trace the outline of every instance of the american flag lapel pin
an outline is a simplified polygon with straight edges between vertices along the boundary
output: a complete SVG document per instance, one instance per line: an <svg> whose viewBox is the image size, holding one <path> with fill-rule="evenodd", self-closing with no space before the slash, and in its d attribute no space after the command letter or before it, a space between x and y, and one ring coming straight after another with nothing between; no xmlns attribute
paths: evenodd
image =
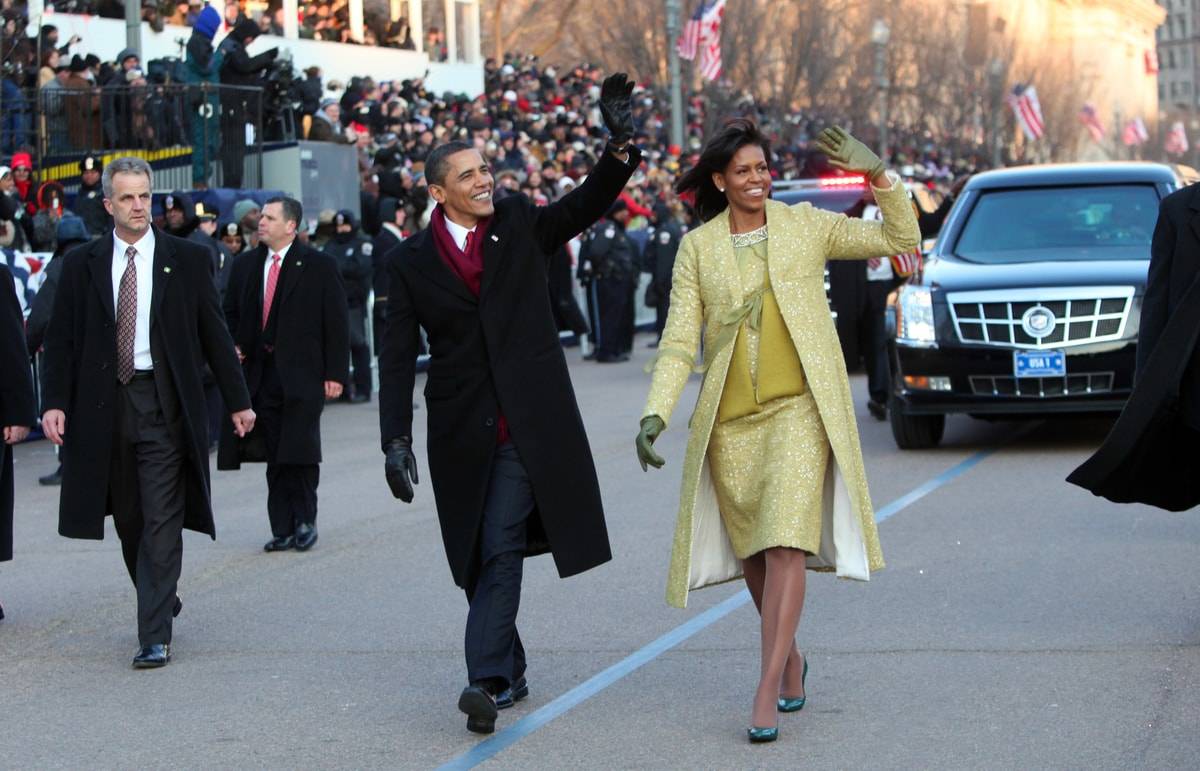
<svg viewBox="0 0 1200 771"><path fill-rule="evenodd" d="M171 267L169 266L164 266L163 268L163 272L166 273L170 273L171 271Z"/></svg>
<svg viewBox="0 0 1200 771"><path fill-rule="evenodd" d="M493 234L491 236L491 240L494 242L499 242L499 239L497 235Z"/></svg>

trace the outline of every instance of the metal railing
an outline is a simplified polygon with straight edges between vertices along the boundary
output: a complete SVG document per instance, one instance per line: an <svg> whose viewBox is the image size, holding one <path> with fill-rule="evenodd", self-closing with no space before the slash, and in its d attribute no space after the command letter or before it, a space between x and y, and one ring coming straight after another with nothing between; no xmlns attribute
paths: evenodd
<svg viewBox="0 0 1200 771"><path fill-rule="evenodd" d="M291 105L281 104L261 87L169 83L76 89L52 86L39 89L6 89L0 108L0 153L7 155L20 148L33 149L40 181L65 175L52 173L55 166L72 163L90 153L136 152L153 161L192 154L194 180L212 186L257 187L262 185L262 152L265 141L294 141L296 124Z"/></svg>

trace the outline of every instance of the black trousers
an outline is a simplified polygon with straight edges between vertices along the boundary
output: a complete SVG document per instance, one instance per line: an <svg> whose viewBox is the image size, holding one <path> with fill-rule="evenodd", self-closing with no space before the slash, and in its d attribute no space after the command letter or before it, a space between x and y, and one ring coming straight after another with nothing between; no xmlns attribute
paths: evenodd
<svg viewBox="0 0 1200 771"><path fill-rule="evenodd" d="M182 532L185 513L185 453L181 444L179 426L168 425L161 410L152 373L138 373L127 385L119 386L116 401L116 420L109 480L109 501L127 569L136 589L139 644L144 645L171 643L172 616L182 564Z"/></svg>
<svg viewBox="0 0 1200 771"><path fill-rule="evenodd" d="M315 525L317 514L317 489L319 482L319 464L285 464L274 462L278 456L283 420L284 393L273 357L268 355L264 361L260 386L253 399L253 407L256 413L256 427L262 430L267 454L266 477L268 488L267 508L273 537L284 537L292 535L299 524Z"/></svg>
<svg viewBox="0 0 1200 771"><path fill-rule="evenodd" d="M607 277L593 280L596 291L596 311L599 317L597 347L597 358L604 359L616 357L625 352L626 340L626 315L630 292L628 280L622 277Z"/></svg>
<svg viewBox="0 0 1200 771"><path fill-rule="evenodd" d="M376 356L380 354L386 323L387 299L376 298L373 305L372 318L372 338L373 348Z"/></svg>
<svg viewBox="0 0 1200 771"><path fill-rule="evenodd" d="M531 483L514 444L507 443L497 449L493 462L480 533L479 570L466 592L470 604L465 635L465 653L469 682L488 681L499 691L522 676L526 667L525 652L516 627L527 538L526 530L527 520L535 506Z"/></svg>
<svg viewBox="0 0 1200 771"><path fill-rule="evenodd" d="M626 301L623 312L621 332L622 348L622 353L631 353L635 336L636 318L637 292L639 284L639 274L635 272L626 282Z"/></svg>
<svg viewBox="0 0 1200 771"><path fill-rule="evenodd" d="M866 281L865 300L857 326L859 350L861 351L867 375L869 396L874 401L886 404L890 387L890 379L887 352L886 317L886 300L894 285L892 281Z"/></svg>
<svg viewBox="0 0 1200 771"><path fill-rule="evenodd" d="M656 287L658 300L655 308L656 316L655 326L656 336L656 340L661 340L670 306L670 288L657 283Z"/></svg>
<svg viewBox="0 0 1200 771"><path fill-rule="evenodd" d="M349 307L349 324L351 363L353 370L353 382L356 395L363 396L370 396L372 389L372 376L370 351L366 336L366 311L363 305Z"/></svg>
<svg viewBox="0 0 1200 771"><path fill-rule="evenodd" d="M222 162L223 174L221 187L241 188L244 172L246 149L246 122L247 112L245 103L240 100L227 100L222 106L221 120L220 155Z"/></svg>

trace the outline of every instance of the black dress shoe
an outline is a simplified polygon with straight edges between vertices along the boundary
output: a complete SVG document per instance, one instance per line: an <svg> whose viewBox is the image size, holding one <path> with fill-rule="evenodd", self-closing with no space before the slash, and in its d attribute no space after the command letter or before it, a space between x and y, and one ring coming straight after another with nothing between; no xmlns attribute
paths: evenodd
<svg viewBox="0 0 1200 771"><path fill-rule="evenodd" d="M134 658L132 664L135 669L159 668L165 666L170 660L170 644L151 644L142 647Z"/></svg>
<svg viewBox="0 0 1200 771"><path fill-rule="evenodd" d="M173 618L178 617L182 610L183 605L180 597L177 594L173 608L172 615Z"/></svg>
<svg viewBox="0 0 1200 771"><path fill-rule="evenodd" d="M315 526L306 524L302 524L297 527L294 542L294 548L298 551L307 551L316 543L318 535Z"/></svg>
<svg viewBox="0 0 1200 771"><path fill-rule="evenodd" d="M467 729L473 733L490 734L494 732L497 713L497 705L494 697L485 687L478 685L471 685L463 690L458 703L458 708L468 716Z"/></svg>
<svg viewBox="0 0 1200 771"><path fill-rule="evenodd" d="M289 536L275 537L264 545L264 551L271 552L290 550L295 546L295 537L290 535Z"/></svg>
<svg viewBox="0 0 1200 771"><path fill-rule="evenodd" d="M62 482L62 465L60 463L57 469L50 474L39 477L38 481L40 486L59 486Z"/></svg>
<svg viewBox="0 0 1200 771"><path fill-rule="evenodd" d="M523 676L497 695L495 699L497 709L506 709L511 707L516 703L528 697L529 693L527 679Z"/></svg>
<svg viewBox="0 0 1200 771"><path fill-rule="evenodd" d="M0 606L0 620L3 620L4 616L3 608L4 607Z"/></svg>
<svg viewBox="0 0 1200 771"><path fill-rule="evenodd" d="M371 400L371 396L368 394L357 394L350 398L350 403L355 404L369 403Z"/></svg>
<svg viewBox="0 0 1200 771"><path fill-rule="evenodd" d="M867 404L868 410L869 412L876 420L883 421L887 419L887 407L884 403L873 400L869 400Z"/></svg>

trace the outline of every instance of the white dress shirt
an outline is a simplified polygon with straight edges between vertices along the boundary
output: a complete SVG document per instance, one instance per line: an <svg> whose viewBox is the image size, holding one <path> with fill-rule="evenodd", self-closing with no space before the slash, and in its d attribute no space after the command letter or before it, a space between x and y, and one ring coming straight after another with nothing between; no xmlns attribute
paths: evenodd
<svg viewBox="0 0 1200 771"><path fill-rule="evenodd" d="M150 349L150 319L153 279L153 259L155 247L155 238L153 228L149 228L144 236L134 244L127 243L114 233L114 242L111 268L113 287L114 312L119 314L119 296L121 279L127 266L126 250L131 245L138 251L134 260L136 279L136 328L134 342L134 356L133 361L135 370L152 370L154 365Z"/></svg>
<svg viewBox="0 0 1200 771"><path fill-rule="evenodd" d="M271 265L273 261L271 256L277 253L280 257L280 271L282 270L282 266L290 247L296 241L293 241L277 252L274 251L267 247L266 257L264 261L263 272L263 301L265 306L266 298L267 285ZM279 287L276 287L277 292Z"/></svg>
<svg viewBox="0 0 1200 771"><path fill-rule="evenodd" d="M454 222L447 217L444 219L448 231L454 240L457 246L460 250L465 252L465 247L467 235L475 232L475 227L467 228Z"/></svg>

